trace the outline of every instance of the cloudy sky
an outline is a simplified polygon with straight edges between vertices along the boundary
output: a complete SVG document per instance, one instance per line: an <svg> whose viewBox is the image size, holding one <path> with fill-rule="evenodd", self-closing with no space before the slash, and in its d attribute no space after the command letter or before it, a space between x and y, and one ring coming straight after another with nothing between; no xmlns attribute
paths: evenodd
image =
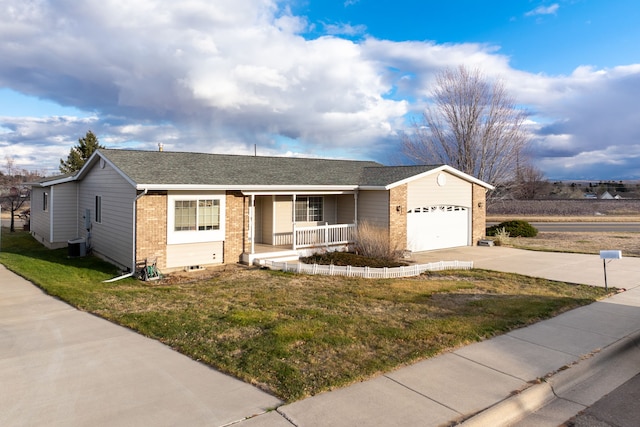
<svg viewBox="0 0 640 427"><path fill-rule="evenodd" d="M161 142L166 150L245 154L310 156L374 160L387 164L399 163L400 135L426 104L434 75L441 69L463 64L504 80L510 93L529 111L534 163L551 179L639 179L640 171L640 3L636 0L446 0L81 0L0 0L0 162L10 155L19 167L56 173L60 158L65 158L79 137L91 129L108 148L156 149Z"/></svg>

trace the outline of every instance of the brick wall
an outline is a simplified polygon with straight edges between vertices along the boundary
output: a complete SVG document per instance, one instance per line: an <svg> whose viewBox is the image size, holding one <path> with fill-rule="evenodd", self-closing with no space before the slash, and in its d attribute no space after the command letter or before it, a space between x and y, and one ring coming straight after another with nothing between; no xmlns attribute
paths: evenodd
<svg viewBox="0 0 640 427"><path fill-rule="evenodd" d="M224 263L235 263L240 262L242 253L246 251L245 244L245 237L248 233L248 204L241 192L237 191L227 191L226 196L226 212L225 233L224 256Z"/></svg>
<svg viewBox="0 0 640 427"><path fill-rule="evenodd" d="M486 189L480 185L472 184L472 240L471 244L474 246L477 245L478 241L484 239L486 231Z"/></svg>
<svg viewBox="0 0 640 427"><path fill-rule="evenodd" d="M407 246L407 193L408 185L404 184L399 186L392 188L389 195L389 233L390 247L393 249L404 250Z"/></svg>
<svg viewBox="0 0 640 427"><path fill-rule="evenodd" d="M148 193L137 200L136 208L136 262L143 262L147 258L150 262L157 258L157 267L161 270L166 267L167 225L167 197L166 193Z"/></svg>

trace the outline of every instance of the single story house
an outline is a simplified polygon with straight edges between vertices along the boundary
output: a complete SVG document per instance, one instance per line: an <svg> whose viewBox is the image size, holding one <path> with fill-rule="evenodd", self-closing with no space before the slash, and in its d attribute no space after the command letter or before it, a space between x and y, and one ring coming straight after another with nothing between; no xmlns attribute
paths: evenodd
<svg viewBox="0 0 640 427"><path fill-rule="evenodd" d="M70 240L83 239L92 252L126 269L134 270L140 262L156 260L159 270L167 271L226 263L251 263L260 258L290 255L294 257L309 251L348 247L353 244L357 223L364 221L377 226L384 231L393 247L410 251L421 251L476 244L485 234L485 194L492 186L446 165L416 166L384 166L376 162L280 157L225 155L183 152L98 149L75 175L44 179L32 185L31 234L49 248L65 247Z"/></svg>

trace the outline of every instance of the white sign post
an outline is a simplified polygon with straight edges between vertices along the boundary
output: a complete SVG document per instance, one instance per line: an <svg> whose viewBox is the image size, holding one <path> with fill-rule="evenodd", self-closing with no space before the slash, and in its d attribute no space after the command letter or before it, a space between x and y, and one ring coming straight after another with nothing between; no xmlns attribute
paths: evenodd
<svg viewBox="0 0 640 427"><path fill-rule="evenodd" d="M619 259L623 258L620 250L601 250L600 253L600 257L603 261L604 274L605 286L605 290L608 290L606 267L607 260Z"/></svg>

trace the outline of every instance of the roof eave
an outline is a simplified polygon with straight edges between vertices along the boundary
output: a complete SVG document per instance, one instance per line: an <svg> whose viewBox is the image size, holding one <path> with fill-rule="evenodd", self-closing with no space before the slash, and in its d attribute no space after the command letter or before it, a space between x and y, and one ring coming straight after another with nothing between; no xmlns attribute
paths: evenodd
<svg viewBox="0 0 640 427"><path fill-rule="evenodd" d="M360 190L379 191L381 190L385 191L390 189L390 186L378 186L365 185L357 187Z"/></svg>
<svg viewBox="0 0 640 427"><path fill-rule="evenodd" d="M48 181L32 182L28 182L24 184L27 185L34 187L38 187L43 188L64 183L73 181L76 178L73 176L68 176L66 177L53 179Z"/></svg>
<svg viewBox="0 0 640 427"><path fill-rule="evenodd" d="M137 184L135 189L140 190L159 191L163 190L168 191L222 191L226 190L237 191L241 191L246 193L257 192L273 192L275 191L292 193L298 191L353 191L359 188L355 185L342 185L338 186L334 185L218 185L200 184L196 185L192 184Z"/></svg>

